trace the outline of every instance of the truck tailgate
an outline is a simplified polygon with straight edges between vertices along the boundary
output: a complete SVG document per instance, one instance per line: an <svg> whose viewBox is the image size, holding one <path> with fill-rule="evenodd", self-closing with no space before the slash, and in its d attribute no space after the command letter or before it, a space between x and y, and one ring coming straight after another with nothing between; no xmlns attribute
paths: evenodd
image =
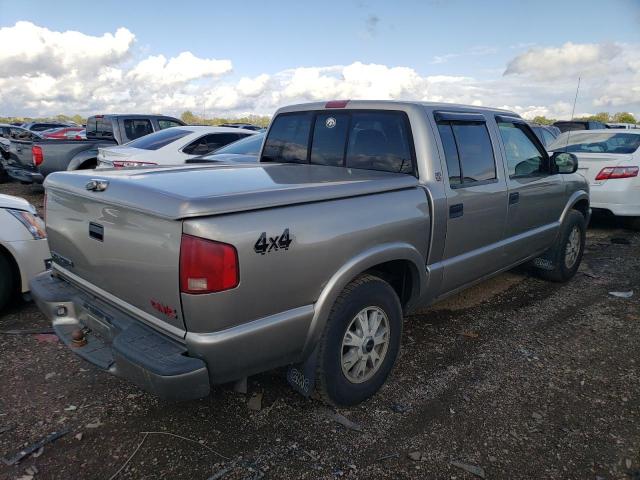
<svg viewBox="0 0 640 480"><path fill-rule="evenodd" d="M162 218L93 199L79 196L71 192L55 189L47 189L46 223L54 264L64 272L69 272L68 277L90 290L99 289L148 314L147 322L180 336L185 327L180 306L178 265L182 226L181 222Z"/></svg>

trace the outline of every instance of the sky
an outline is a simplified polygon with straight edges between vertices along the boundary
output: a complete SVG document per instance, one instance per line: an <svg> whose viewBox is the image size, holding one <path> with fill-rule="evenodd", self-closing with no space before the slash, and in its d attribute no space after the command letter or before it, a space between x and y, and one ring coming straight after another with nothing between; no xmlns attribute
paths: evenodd
<svg viewBox="0 0 640 480"><path fill-rule="evenodd" d="M529 118L539 114L554 118L571 118L578 81L580 77L575 116L605 111L629 111L640 117L640 0L484 1L461 0L385 1L362 0L292 1L128 1L88 2L64 1L0 0L0 116L43 116L59 114L134 113L152 112L178 115L186 109L207 117L273 113L277 108L287 104L339 98L394 99L451 102L509 108Z"/></svg>

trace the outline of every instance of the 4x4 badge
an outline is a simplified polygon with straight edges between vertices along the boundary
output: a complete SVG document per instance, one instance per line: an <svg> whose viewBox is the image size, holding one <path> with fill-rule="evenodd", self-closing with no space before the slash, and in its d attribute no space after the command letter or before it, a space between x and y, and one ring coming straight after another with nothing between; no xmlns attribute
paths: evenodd
<svg viewBox="0 0 640 480"><path fill-rule="evenodd" d="M288 228L286 228L281 235L273 237L268 237L266 232L262 232L255 244L254 247L255 252L263 255L270 252L280 250L278 249L288 250L292 242Z"/></svg>

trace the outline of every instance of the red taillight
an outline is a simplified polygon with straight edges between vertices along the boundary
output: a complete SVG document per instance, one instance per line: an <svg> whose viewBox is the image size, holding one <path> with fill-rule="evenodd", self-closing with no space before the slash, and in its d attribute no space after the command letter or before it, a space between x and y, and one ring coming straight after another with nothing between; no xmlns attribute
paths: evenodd
<svg viewBox="0 0 640 480"><path fill-rule="evenodd" d="M325 108L345 108L349 101L350 100L331 100L333 101L328 101L325 106Z"/></svg>
<svg viewBox="0 0 640 480"><path fill-rule="evenodd" d="M615 179L637 177L640 169L636 166L626 167L606 167L601 170L596 177L595 180L602 180Z"/></svg>
<svg viewBox="0 0 640 480"><path fill-rule="evenodd" d="M43 152L41 147L36 145L32 146L32 158L34 166L38 166L42 164L44 160Z"/></svg>
<svg viewBox="0 0 640 480"><path fill-rule="evenodd" d="M183 234L180 251L180 285L182 293L199 294L212 293L235 288L239 282L239 272L237 252L232 245Z"/></svg>

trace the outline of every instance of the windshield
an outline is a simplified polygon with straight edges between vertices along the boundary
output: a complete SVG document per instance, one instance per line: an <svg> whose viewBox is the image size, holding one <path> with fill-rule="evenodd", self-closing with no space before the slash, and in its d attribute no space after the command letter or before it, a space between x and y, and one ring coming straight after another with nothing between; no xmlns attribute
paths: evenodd
<svg viewBox="0 0 640 480"><path fill-rule="evenodd" d="M553 151L565 151L575 153L602 153L625 154L634 153L640 145L640 135L636 134L620 132L589 132L566 132L559 136L549 148Z"/></svg>
<svg viewBox="0 0 640 480"><path fill-rule="evenodd" d="M214 152L216 154L235 154L258 155L265 135L263 132L259 134L255 134L232 143L219 149Z"/></svg>
<svg viewBox="0 0 640 480"><path fill-rule="evenodd" d="M173 142L183 137L192 133L191 131L175 127L174 128L170 128L146 135L125 144L128 147L149 150L157 150L168 145Z"/></svg>

